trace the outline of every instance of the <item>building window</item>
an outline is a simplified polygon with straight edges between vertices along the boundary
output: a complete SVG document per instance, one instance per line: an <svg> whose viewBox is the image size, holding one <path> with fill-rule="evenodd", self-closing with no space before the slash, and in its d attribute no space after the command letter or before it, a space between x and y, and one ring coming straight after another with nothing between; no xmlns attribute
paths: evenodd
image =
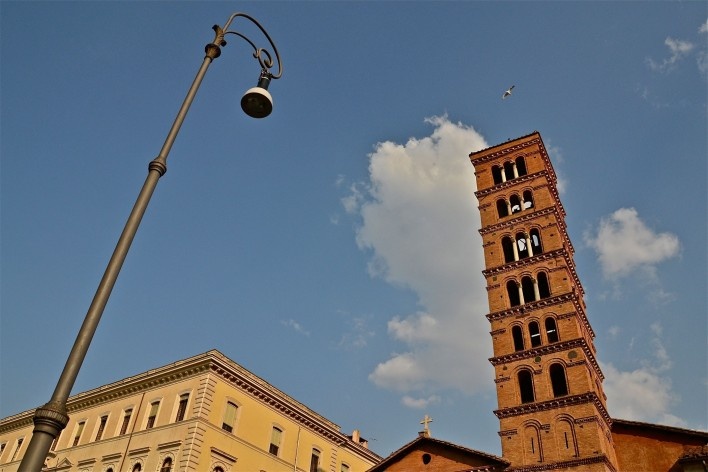
<svg viewBox="0 0 708 472"><path fill-rule="evenodd" d="M175 421L178 422L183 421L185 416L188 402L189 398L189 393L180 395L179 402Z"/></svg>
<svg viewBox="0 0 708 472"><path fill-rule="evenodd" d="M521 370L517 375L521 400L521 403L530 403L535 401L534 389L533 386L532 373L528 370Z"/></svg>
<svg viewBox="0 0 708 472"><path fill-rule="evenodd" d="M539 293L541 299L550 297L550 290L548 278L546 272L539 272L537 278L538 287Z"/></svg>
<svg viewBox="0 0 708 472"><path fill-rule="evenodd" d="M510 180L514 178L518 175L515 168L514 163L510 162L505 162L504 165L504 176L506 180L506 181Z"/></svg>
<svg viewBox="0 0 708 472"><path fill-rule="evenodd" d="M147 419L146 428L144 429L150 429L154 427L160 403L160 401L156 401L151 403L150 411Z"/></svg>
<svg viewBox="0 0 708 472"><path fill-rule="evenodd" d="M320 455L320 451L316 449L313 448L311 458L311 460L309 472L318 472L319 468Z"/></svg>
<svg viewBox="0 0 708 472"><path fill-rule="evenodd" d="M166 457L168 458L165 458L160 469L160 472L171 472L172 468L172 460L170 457Z"/></svg>
<svg viewBox="0 0 708 472"><path fill-rule="evenodd" d="M515 352L522 351L525 349L522 329L520 326L512 326L512 334L514 345Z"/></svg>
<svg viewBox="0 0 708 472"><path fill-rule="evenodd" d="M514 214L520 212L522 209L522 204L520 199L518 195L512 195L510 198L511 213Z"/></svg>
<svg viewBox="0 0 708 472"><path fill-rule="evenodd" d="M341 465L340 472L350 472L350 468L348 464L342 463Z"/></svg>
<svg viewBox="0 0 708 472"><path fill-rule="evenodd" d="M534 205L533 200L532 192L528 190L523 192L523 208L526 209L533 208Z"/></svg>
<svg viewBox="0 0 708 472"><path fill-rule="evenodd" d="M519 288L517 282L513 280L511 280L506 283L508 298L509 296L510 306L512 307L517 306L521 304L519 293Z"/></svg>
<svg viewBox="0 0 708 472"><path fill-rule="evenodd" d="M568 388L566 380L566 376L564 366L558 363L556 363L551 365L549 371L552 387L554 397L558 397L568 395Z"/></svg>
<svg viewBox="0 0 708 472"><path fill-rule="evenodd" d="M142 468L141 463L137 462L133 467L132 472L141 472Z"/></svg>
<svg viewBox="0 0 708 472"><path fill-rule="evenodd" d="M236 417L237 409L238 409L237 405L231 402L227 402L226 409L222 425L222 429L228 432L233 432Z"/></svg>
<svg viewBox="0 0 708 472"><path fill-rule="evenodd" d="M132 409L126 409L124 415L119 435L123 435L126 434L128 428L132 413Z"/></svg>
<svg viewBox="0 0 708 472"><path fill-rule="evenodd" d="M559 341L559 336L557 331L555 319L551 317L545 318L545 326L547 339L549 343L554 343Z"/></svg>
<svg viewBox="0 0 708 472"><path fill-rule="evenodd" d="M272 430L271 438L269 448L269 453L273 455L278 456L278 452L280 447L282 435L282 430L274 426Z"/></svg>
<svg viewBox="0 0 708 472"><path fill-rule="evenodd" d="M61 433L56 437L54 438L50 447L50 451L54 451L56 448ZM0 456L2 452L0 449Z"/></svg>
<svg viewBox="0 0 708 472"><path fill-rule="evenodd" d="M527 170L525 165L525 161L523 157L524 156L518 156L515 161L516 176L523 176L527 174Z"/></svg>
<svg viewBox="0 0 708 472"><path fill-rule="evenodd" d="M536 300L535 292L534 281L530 276L526 276L522 278L521 283L522 287L523 303L528 303Z"/></svg>
<svg viewBox="0 0 708 472"><path fill-rule="evenodd" d="M78 423L75 435L73 441L72 447L77 446L80 440L81 435L85 426L85 421Z"/></svg>
<svg viewBox="0 0 708 472"><path fill-rule="evenodd" d="M494 184L499 184L503 182L501 167L500 167L496 165L492 167L492 173Z"/></svg>
<svg viewBox="0 0 708 472"><path fill-rule="evenodd" d="M0 459L4 451L7 443L3 443L1 444L0 445Z"/></svg>
<svg viewBox="0 0 708 472"><path fill-rule="evenodd" d="M499 199L496 203L498 214L499 217L502 218L508 216L509 214L507 202L503 199Z"/></svg>
<svg viewBox="0 0 708 472"><path fill-rule="evenodd" d="M9 462L11 462L15 460L16 459L19 452L23 443L24 438L19 438L17 441L16 447Z"/></svg>
<svg viewBox="0 0 708 472"><path fill-rule="evenodd" d="M507 263L515 261L517 259L515 255L517 253L514 249L514 243L510 237L506 236L506 237L502 238L502 249L504 256L504 262Z"/></svg>
<svg viewBox="0 0 708 472"><path fill-rule="evenodd" d="M114 469L110 467L105 471L108 472L114 472Z"/></svg>
<svg viewBox="0 0 708 472"><path fill-rule="evenodd" d="M531 347L537 347L542 344L541 340L541 336L538 323L534 321L529 323L528 329L531 341Z"/></svg>
<svg viewBox="0 0 708 472"><path fill-rule="evenodd" d="M536 427L529 425L524 428L524 444L525 442L524 458L525 462L529 464L533 462L542 462L542 446L539 431Z"/></svg>
<svg viewBox="0 0 708 472"><path fill-rule="evenodd" d="M218 466L216 466L213 470L212 472L224 472L224 469L222 467Z"/></svg>
<svg viewBox="0 0 708 472"><path fill-rule="evenodd" d="M103 432L104 432L108 417L109 416L105 415L100 418L99 428L98 426L98 432L97 430L95 441L98 441L102 439Z"/></svg>
<svg viewBox="0 0 708 472"><path fill-rule="evenodd" d="M531 248L534 255L540 254L544 251L542 251L541 243L540 234L539 230L534 228L529 232L530 238Z"/></svg>

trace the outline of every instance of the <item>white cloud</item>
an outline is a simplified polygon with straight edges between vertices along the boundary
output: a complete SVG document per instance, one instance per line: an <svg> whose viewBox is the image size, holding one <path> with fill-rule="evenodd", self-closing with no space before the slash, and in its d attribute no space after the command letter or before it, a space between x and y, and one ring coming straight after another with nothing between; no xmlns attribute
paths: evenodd
<svg viewBox="0 0 708 472"><path fill-rule="evenodd" d="M401 400L402 404L410 408L417 409L422 409L426 408L431 405L440 403L440 397L436 395L432 395L426 398L414 398L406 395Z"/></svg>
<svg viewBox="0 0 708 472"><path fill-rule="evenodd" d="M679 61L690 54L695 47L695 45L689 41L680 40L668 37L665 40L664 44L669 48L670 56L658 62L650 58L647 59L648 66L653 70L663 72L667 72L675 68Z"/></svg>
<svg viewBox="0 0 708 472"><path fill-rule="evenodd" d="M672 366L672 362L661 339L663 328L659 323L652 323L650 328L654 335L650 344L653 349L652 355L654 359L642 362L642 367L629 371L620 371L612 363L600 364L605 375L604 390L608 398L608 407L612 417L629 420L652 422L673 426L686 427L687 422L669 412L670 408L679 401L679 397L673 390L671 380L667 375Z"/></svg>
<svg viewBox="0 0 708 472"><path fill-rule="evenodd" d="M610 279L615 279L628 276L638 271L650 276L654 276L656 265L665 260L676 256L679 252L680 245L677 237L670 233L656 233L643 222L634 208L620 208L608 217L602 219L596 231L585 233L584 238L587 245L596 251L604 276Z"/></svg>
<svg viewBox="0 0 708 472"><path fill-rule="evenodd" d="M704 34L708 33L708 20L705 21L699 28L699 33Z"/></svg>
<svg viewBox="0 0 708 472"><path fill-rule="evenodd" d="M423 398L440 389L453 388L469 393L490 388L491 368L486 360L491 354L488 322L484 316L487 312L487 296L481 271L484 267L475 188L474 170L467 157L470 152L488 147L482 136L473 129L450 121L445 117L435 117L426 121L434 127L431 136L419 139L411 138L403 145L391 142L379 143L370 157L369 172L370 181L365 185L352 186L350 195L341 201L347 210L362 217L356 236L359 247L371 255L369 270L371 275L416 292L422 311L392 317L388 324L389 335L404 346L403 352L392 354L389 359L379 363L369 377L378 386L409 394L405 404L414 405L413 396Z"/></svg>
<svg viewBox="0 0 708 472"><path fill-rule="evenodd" d="M305 330L298 322L292 319L288 319L290 320L284 320L280 323L292 329L298 333L304 335L304 336L308 336L310 335L309 331Z"/></svg>

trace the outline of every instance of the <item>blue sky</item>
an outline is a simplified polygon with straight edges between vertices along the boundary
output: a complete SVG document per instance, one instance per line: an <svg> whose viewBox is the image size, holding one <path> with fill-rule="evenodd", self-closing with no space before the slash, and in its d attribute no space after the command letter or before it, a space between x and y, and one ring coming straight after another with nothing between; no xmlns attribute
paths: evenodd
<svg viewBox="0 0 708 472"><path fill-rule="evenodd" d="M692 2L0 2L1 53L1 252L0 417L32 409L48 400L125 220L201 61L214 24L223 24L234 10L256 17L273 37L283 59L284 76L270 85L276 108L266 120L251 120L238 108L241 94L256 83L259 69L246 42L233 37L209 70L175 145L103 317L73 392L86 390L214 348L337 423L345 433L358 428L382 456L415 438L424 414L431 415L433 437L500 454L489 333L479 225L470 152L539 130L554 162L605 381L611 416L699 429L708 426L707 385L706 85L708 3ZM248 23L233 25L260 45L264 41ZM503 102L500 95L514 83L514 94Z"/></svg>

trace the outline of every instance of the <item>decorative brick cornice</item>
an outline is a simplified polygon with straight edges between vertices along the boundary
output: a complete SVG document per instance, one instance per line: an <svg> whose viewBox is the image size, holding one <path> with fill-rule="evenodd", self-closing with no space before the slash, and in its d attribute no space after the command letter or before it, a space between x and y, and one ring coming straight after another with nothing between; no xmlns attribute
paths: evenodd
<svg viewBox="0 0 708 472"><path fill-rule="evenodd" d="M569 302L573 303L577 315L591 338L594 339L595 334L591 327L583 308L580 303L579 298L575 292L568 292L568 293L546 298L536 301L530 302L507 309L490 313L485 315L490 322L503 319L510 317L520 318L529 315L535 311L545 309L554 306Z"/></svg>
<svg viewBox="0 0 708 472"><path fill-rule="evenodd" d="M595 392L588 392L581 394L561 397L546 401L523 404L518 406L505 408L494 411L494 414L500 419L523 415L532 414L549 410L583 404L593 404L608 428L610 428L612 420L604 406Z"/></svg>
<svg viewBox="0 0 708 472"><path fill-rule="evenodd" d="M547 170L543 170L532 174L526 174L522 176L512 178L506 181L485 189L475 191L474 193L477 198L484 197L488 195L502 191L519 185L524 184L536 179L543 179L544 182L549 182Z"/></svg>
<svg viewBox="0 0 708 472"><path fill-rule="evenodd" d="M556 470L578 468L581 466L595 464L603 464L612 472L617 472L616 468L605 454L598 454L598 455L591 457L551 463L547 463L536 465L527 465L514 467L507 469L507 472L536 472Z"/></svg>
<svg viewBox="0 0 708 472"><path fill-rule="evenodd" d="M604 376L591 348L584 338L577 338L572 340L564 341L515 352L513 353L489 358L490 363L494 366L524 360L556 353L573 349L581 349L585 355L586 359L581 359L576 362L569 363L568 366L580 364L587 362L592 366L601 380L604 380Z"/></svg>

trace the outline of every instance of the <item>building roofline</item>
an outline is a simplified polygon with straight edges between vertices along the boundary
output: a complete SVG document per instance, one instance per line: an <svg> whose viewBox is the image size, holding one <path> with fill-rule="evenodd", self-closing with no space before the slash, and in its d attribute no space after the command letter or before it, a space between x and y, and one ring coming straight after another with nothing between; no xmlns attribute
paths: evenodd
<svg viewBox="0 0 708 472"><path fill-rule="evenodd" d="M708 432L678 427L628 420L612 418L612 430L616 426L620 426L633 427L666 432L697 436L708 440Z"/></svg>

